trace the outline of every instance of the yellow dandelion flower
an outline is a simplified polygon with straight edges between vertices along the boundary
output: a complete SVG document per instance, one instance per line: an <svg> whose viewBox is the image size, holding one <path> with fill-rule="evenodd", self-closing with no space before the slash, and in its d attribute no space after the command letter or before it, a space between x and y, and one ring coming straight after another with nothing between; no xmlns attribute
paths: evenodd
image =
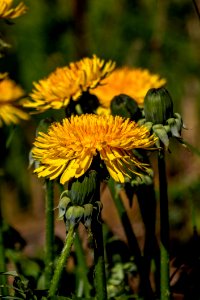
<svg viewBox="0 0 200 300"><path fill-rule="evenodd" d="M12 7L13 3L13 0L0 0L0 19L13 19L18 17L22 15L27 11L27 7L21 2L14 8Z"/></svg>
<svg viewBox="0 0 200 300"><path fill-rule="evenodd" d="M40 165L35 171L39 177L47 177L52 180L60 176L60 182L63 184L73 178L77 178L83 175L90 167L94 157L98 154L105 164L111 176L118 182L124 182L126 176L130 178L130 173L140 174L135 170L146 171L149 165L139 162L133 154L132 148L148 148L153 147L155 141L155 137L149 133L146 127L140 127L136 122L117 116L100 116L93 114L84 114L80 116L73 116L69 119L65 118L62 123L53 123L50 127L47 133L40 132L34 144L33 153L33 158L39 161Z"/></svg>
<svg viewBox="0 0 200 300"><path fill-rule="evenodd" d="M144 98L147 92L151 88L157 88L162 86L166 83L166 79L161 79L157 74L151 74L148 70L144 69L136 68L123 67L114 70L111 75L104 80L93 92L98 98L102 106L109 109L112 98L117 95L122 94L126 94L133 98L137 102L139 106L143 106Z"/></svg>
<svg viewBox="0 0 200 300"><path fill-rule="evenodd" d="M19 119L27 120L29 119L29 115L18 108L19 104L18 104L17 100L24 96L24 92L21 87L20 87L13 81L7 77L3 76L3 74L0 74L0 78L3 77L0 81L0 128L4 122L7 126L13 123L15 124L19 123Z"/></svg>
<svg viewBox="0 0 200 300"><path fill-rule="evenodd" d="M51 108L54 109L59 109L65 107L69 104L70 99L76 101L80 96L84 92L94 88L106 77L112 72L115 66L115 63L111 61L106 62L95 55L91 58L84 58L77 62L72 63L68 66L60 68L58 68L46 78L41 80L37 83L34 83L34 88L30 96L32 100L26 102L24 106L27 107L36 109L36 111L42 112L47 110Z"/></svg>

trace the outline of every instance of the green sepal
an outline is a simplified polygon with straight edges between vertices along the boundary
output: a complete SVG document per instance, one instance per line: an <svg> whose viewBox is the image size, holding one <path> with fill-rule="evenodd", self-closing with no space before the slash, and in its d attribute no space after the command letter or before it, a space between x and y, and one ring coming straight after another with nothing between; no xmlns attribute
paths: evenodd
<svg viewBox="0 0 200 300"><path fill-rule="evenodd" d="M69 196L71 200L73 205L83 205L87 203L92 203L93 201L97 186L97 175L96 171L91 171L86 174L85 174L72 183L71 187L69 191Z"/></svg>
<svg viewBox="0 0 200 300"><path fill-rule="evenodd" d="M69 193L68 190L66 190L61 194L60 199L58 206L58 211L59 209L58 215L58 219L61 219L59 220L63 219L63 218L68 207L71 201L72 200L68 197Z"/></svg>
<svg viewBox="0 0 200 300"><path fill-rule="evenodd" d="M161 124L155 124L157 125L153 125L152 130L153 128L153 131L158 137L162 142L167 149L168 149L169 145L169 139L168 134L163 125Z"/></svg>
<svg viewBox="0 0 200 300"><path fill-rule="evenodd" d="M86 228L90 230L91 228L91 224L92 218L93 208L94 208L92 204L85 204L84 207L84 215L83 217L84 221L84 225Z"/></svg>
<svg viewBox="0 0 200 300"><path fill-rule="evenodd" d="M81 206L70 206L67 210L65 214L65 221L67 229L68 230L70 226L74 227L78 225L83 217L84 213L84 208Z"/></svg>

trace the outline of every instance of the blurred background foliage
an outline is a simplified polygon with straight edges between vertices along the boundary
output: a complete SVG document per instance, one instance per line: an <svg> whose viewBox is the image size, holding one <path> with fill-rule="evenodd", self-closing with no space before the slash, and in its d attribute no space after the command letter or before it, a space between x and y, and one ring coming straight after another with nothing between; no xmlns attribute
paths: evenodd
<svg viewBox="0 0 200 300"><path fill-rule="evenodd" d="M0 70L8 72L13 79L24 88L27 93L31 92L33 81L37 81L46 76L57 67L66 65L83 57L95 54L101 58L115 60L118 66L127 65L133 67L147 68L152 72L159 74L167 79L167 87L173 98L176 112L180 112L188 129L183 132L183 137L196 148L200 147L199 134L200 98L200 23L192 0L165 0L161 1L151 0L61 0L24 0L29 9L26 14L12 23L1 22L0 32L3 39L12 46L0 60ZM41 229L44 213L44 201L42 184L28 168L30 151L38 122L43 116L34 114L29 122L22 122L19 126L1 129L1 194L4 200L3 206L5 218L13 225L23 232L27 239L35 245L40 244L38 234L41 235ZM173 230L172 236L177 238L188 239L192 231L193 219L200 228L200 205L199 201L200 189L200 165L199 156L177 144L172 142L171 153L167 153L167 162L169 182L170 208L170 223ZM26 221L30 225L25 227ZM198 4L200 10L200 0Z"/></svg>

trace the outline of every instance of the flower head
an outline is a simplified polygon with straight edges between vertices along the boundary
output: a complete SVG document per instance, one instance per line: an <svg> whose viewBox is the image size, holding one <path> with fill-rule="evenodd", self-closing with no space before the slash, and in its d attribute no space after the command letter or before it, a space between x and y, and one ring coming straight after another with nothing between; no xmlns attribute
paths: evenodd
<svg viewBox="0 0 200 300"><path fill-rule="evenodd" d="M14 8L13 7L12 8L13 0L0 0L0 19L13 19L18 17L22 15L27 11L27 7L21 2Z"/></svg>
<svg viewBox="0 0 200 300"><path fill-rule="evenodd" d="M104 80L93 92L99 99L102 106L109 109L112 100L114 96L121 94L126 94L133 98L137 102L139 106L143 106L144 98L147 92L151 88L157 88L165 84L167 80L161 79L157 74L152 74L146 69L122 67L114 70L111 75Z"/></svg>
<svg viewBox="0 0 200 300"><path fill-rule="evenodd" d="M18 101L19 99L24 96L24 92L21 87L18 86L15 82L10 79L4 74L0 74L0 79L1 77L0 84L0 127L5 123L6 125L10 125L11 123L15 123L15 124L19 123L20 118L21 119L25 120L29 119L29 115L17 107L19 106Z"/></svg>
<svg viewBox="0 0 200 300"><path fill-rule="evenodd" d="M53 123L50 127L47 133L40 132L34 144L33 153L33 157L40 162L40 167L35 170L39 177L47 177L54 179L60 176L60 182L63 184L73 178L77 178L83 175L89 168L95 156L99 153L100 159L104 161L110 175L118 182L124 182L126 176L130 178L130 173L138 174L138 170L143 171L148 170L148 165L139 162L134 155L132 150L135 148L148 148L153 147L156 138L148 133L150 132L145 127L141 127L136 123L118 116L99 116L92 114L86 114L79 116L73 116L69 119L64 119L62 123Z"/></svg>
<svg viewBox="0 0 200 300"><path fill-rule="evenodd" d="M93 89L106 77L112 72L115 66L115 63L111 61L106 62L100 59L95 55L91 58L84 58L78 62L70 63L70 65L65 67L58 68L46 78L41 80L37 83L34 83L34 90L30 95L33 101L28 101L25 105L26 107L33 108L40 112L46 111L51 108L54 109L59 109L65 107L69 104L70 99L76 101L80 97L83 92Z"/></svg>

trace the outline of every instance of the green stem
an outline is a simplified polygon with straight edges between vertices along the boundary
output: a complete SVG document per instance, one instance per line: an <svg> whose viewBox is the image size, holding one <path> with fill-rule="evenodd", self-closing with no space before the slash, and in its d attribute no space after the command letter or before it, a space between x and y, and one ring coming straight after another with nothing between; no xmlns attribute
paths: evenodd
<svg viewBox="0 0 200 300"><path fill-rule="evenodd" d="M3 222L1 206L1 198L0 200L0 272L6 272L6 265L5 250L4 245L3 228ZM6 287L7 282L6 275L0 274L0 296L8 296L8 291Z"/></svg>
<svg viewBox="0 0 200 300"><path fill-rule="evenodd" d="M45 283L47 290L49 287L49 285L53 275L53 271L54 267L53 265L54 259L54 199L53 182L47 179L46 182L46 207L45 211L46 227L46 239L45 260Z"/></svg>
<svg viewBox="0 0 200 300"><path fill-rule="evenodd" d="M75 230L74 226L71 226L67 234L65 243L63 249L56 265L56 267L52 280L50 284L49 295L51 297L56 295L59 285L60 280L63 272L64 267L66 264L66 262L70 254L71 248L73 244L75 236Z"/></svg>
<svg viewBox="0 0 200 300"><path fill-rule="evenodd" d="M145 268L145 262L142 256L141 257L141 253L137 240L133 231L131 223L128 216L124 205L121 199L117 190L116 191L116 186L114 181L111 177L108 183L108 185L111 192L112 196L123 226L126 236L129 248L135 259L136 264L138 269L138 272L140 276L140 293L142 297L146 300L150 300L155 298L153 294L153 293L149 279L149 276L147 268Z"/></svg>
<svg viewBox="0 0 200 300"><path fill-rule="evenodd" d="M160 295L160 250L155 231L156 227L156 198L155 191L153 183L149 185L144 184L137 187L136 193L141 213L145 228L145 234L144 251L143 249L144 257L144 266L146 270L147 274L150 274L151 264L153 258L156 268L155 273L155 279L156 295Z"/></svg>
<svg viewBox="0 0 200 300"><path fill-rule="evenodd" d="M75 243L74 241L75 247L75 251L77 258L78 265L77 270L79 282L80 282L80 278L83 283L83 285L84 293L86 298L90 298L90 295L91 287L89 283L87 275L88 273L88 269L86 263L85 256L83 251L82 244L80 238L77 233L75 239Z"/></svg>
<svg viewBox="0 0 200 300"><path fill-rule="evenodd" d="M160 266L160 275L161 295L160 299L163 300L169 300L170 298L170 287L169 264L169 216L168 201L167 180L166 171L165 158L165 154L164 149L159 150L158 159L159 180L160 198L160 237L161 241L160 256L161 261Z"/></svg>
<svg viewBox="0 0 200 300"><path fill-rule="evenodd" d="M98 221L97 216L95 216L92 221L92 230L94 241L94 261L95 267L94 272L96 295L96 299L99 300L105 300L107 299L106 278L105 266L104 253L104 246L103 239L102 224Z"/></svg>

